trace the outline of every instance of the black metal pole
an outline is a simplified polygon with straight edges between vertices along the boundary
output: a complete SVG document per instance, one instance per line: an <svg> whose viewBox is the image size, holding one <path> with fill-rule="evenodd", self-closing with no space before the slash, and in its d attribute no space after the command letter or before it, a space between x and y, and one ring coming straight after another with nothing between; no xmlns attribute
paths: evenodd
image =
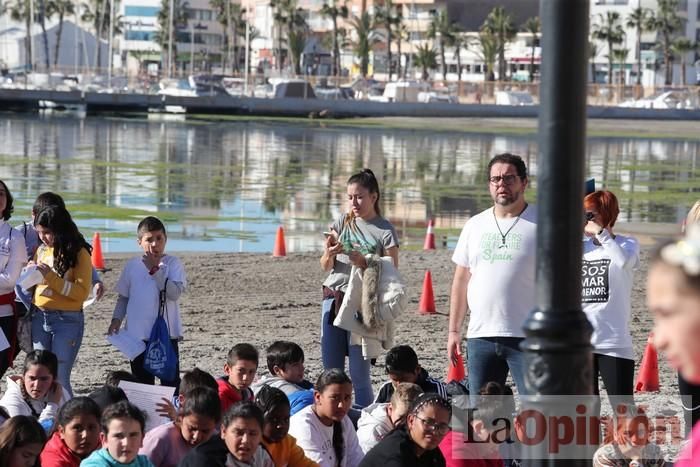
<svg viewBox="0 0 700 467"><path fill-rule="evenodd" d="M540 153L537 166L538 220L537 243L537 305L524 325L526 338L521 347L525 352L527 394L522 404L545 413L557 413L572 409L578 398L570 398L568 405L555 395L590 395L592 391L591 326L581 309L581 276L585 150L587 68L590 0L540 0L540 13L542 28L542 63L540 93L539 128ZM591 465L591 458L561 459L562 455L543 448L531 459L524 460L527 465L545 466L555 465L578 466ZM587 413L595 410L588 406Z"/></svg>

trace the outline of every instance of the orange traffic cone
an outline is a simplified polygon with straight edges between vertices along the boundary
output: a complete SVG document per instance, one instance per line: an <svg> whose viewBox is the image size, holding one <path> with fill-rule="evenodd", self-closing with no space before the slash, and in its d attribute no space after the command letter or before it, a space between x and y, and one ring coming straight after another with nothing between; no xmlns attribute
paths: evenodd
<svg viewBox="0 0 700 467"><path fill-rule="evenodd" d="M273 252L273 257L286 257L286 246L285 241L284 230L282 226L279 226L277 232Z"/></svg>
<svg viewBox="0 0 700 467"><path fill-rule="evenodd" d="M426 250L432 250L436 249L435 242L435 235L433 230L434 226L434 220L430 219L428 223L427 231L425 239L423 249Z"/></svg>
<svg viewBox="0 0 700 467"><path fill-rule="evenodd" d="M92 245L93 248L92 253L92 264L95 269L101 272L105 272L106 271L104 259L103 257L99 232L95 232L93 236Z"/></svg>
<svg viewBox="0 0 700 467"><path fill-rule="evenodd" d="M456 364L450 363L448 369L446 382L449 383L453 381L461 382L465 377L465 373L464 362L463 358L461 354L456 355L457 360Z"/></svg>
<svg viewBox="0 0 700 467"><path fill-rule="evenodd" d="M657 352L653 344L652 338L652 334L650 334L641 363L635 386L635 392L656 392L660 390L658 365L658 359Z"/></svg>
<svg viewBox="0 0 700 467"><path fill-rule="evenodd" d="M432 314L436 313L436 310L434 297L431 273L428 269L425 274L422 293L420 298L419 307L419 313Z"/></svg>

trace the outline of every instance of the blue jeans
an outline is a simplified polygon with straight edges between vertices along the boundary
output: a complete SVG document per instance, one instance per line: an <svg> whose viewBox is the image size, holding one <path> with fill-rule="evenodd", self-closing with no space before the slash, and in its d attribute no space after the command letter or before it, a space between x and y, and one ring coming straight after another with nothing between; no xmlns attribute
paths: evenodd
<svg viewBox="0 0 700 467"><path fill-rule="evenodd" d="M470 395L478 395L480 389L487 383L493 381L505 386L509 368L519 394L525 394L524 373L524 353L519 349L519 345L523 338L509 337L485 337L483 338L467 338L467 359L469 390Z"/></svg>
<svg viewBox="0 0 700 467"><path fill-rule="evenodd" d="M363 359L361 345L350 345L350 332L332 325L333 318L332 313L334 298L323 299L322 306L321 343L322 359L324 369L338 368L345 369L345 355L349 356L349 375L352 380L356 406L363 408L371 404L374 399L370 376L370 361Z"/></svg>
<svg viewBox="0 0 700 467"><path fill-rule="evenodd" d="M84 313L72 311L48 311L36 310L32 320L32 333L33 349L38 350L49 350L57 356L58 362L58 371L57 380L68 392L72 397L73 393L70 381L70 375L82 341L84 329Z"/></svg>

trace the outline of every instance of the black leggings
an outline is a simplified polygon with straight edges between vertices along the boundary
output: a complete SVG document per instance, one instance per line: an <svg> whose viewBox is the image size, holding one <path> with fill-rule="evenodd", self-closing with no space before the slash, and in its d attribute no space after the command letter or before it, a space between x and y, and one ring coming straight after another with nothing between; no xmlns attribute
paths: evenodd
<svg viewBox="0 0 700 467"><path fill-rule="evenodd" d="M599 395L598 375L602 378L610 403L614 410L616 405L620 403L633 403L634 373L634 360L593 353L593 389L595 395Z"/></svg>
<svg viewBox="0 0 700 467"><path fill-rule="evenodd" d="M688 382L678 373L678 379L679 391L682 398L682 403L684 408L685 430L686 437L689 434L693 426L700 421L700 385L696 385Z"/></svg>

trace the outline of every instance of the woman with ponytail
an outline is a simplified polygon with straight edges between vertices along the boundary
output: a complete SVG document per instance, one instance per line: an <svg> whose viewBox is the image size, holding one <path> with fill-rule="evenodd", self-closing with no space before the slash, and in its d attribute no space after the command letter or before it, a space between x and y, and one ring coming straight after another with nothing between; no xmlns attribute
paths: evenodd
<svg viewBox="0 0 700 467"><path fill-rule="evenodd" d="M340 369L331 369L323 372L317 380L314 390L314 403L295 414L290 421L289 434L295 438L297 443L304 451L307 457L316 462L321 467L357 467L364 456L353 425L347 414L352 404L352 383L349 377Z"/></svg>
<svg viewBox="0 0 700 467"><path fill-rule="evenodd" d="M324 244L324 252L320 260L323 270L330 272L323 285L322 322L321 339L323 364L325 369L336 368L345 368L345 357L349 356L349 371L353 381L356 401L358 407L365 407L373 402L373 395L370 377L370 361L363 358L361 346L350 343L350 333L333 325L336 314L342 303L343 296L348 286L352 265L364 269L368 266L365 255L372 254L392 257L394 265L398 267L398 236L394 228L388 220L382 217L379 204L380 196L378 181L371 170L364 169L349 178L347 185L348 212L334 222Z"/></svg>

